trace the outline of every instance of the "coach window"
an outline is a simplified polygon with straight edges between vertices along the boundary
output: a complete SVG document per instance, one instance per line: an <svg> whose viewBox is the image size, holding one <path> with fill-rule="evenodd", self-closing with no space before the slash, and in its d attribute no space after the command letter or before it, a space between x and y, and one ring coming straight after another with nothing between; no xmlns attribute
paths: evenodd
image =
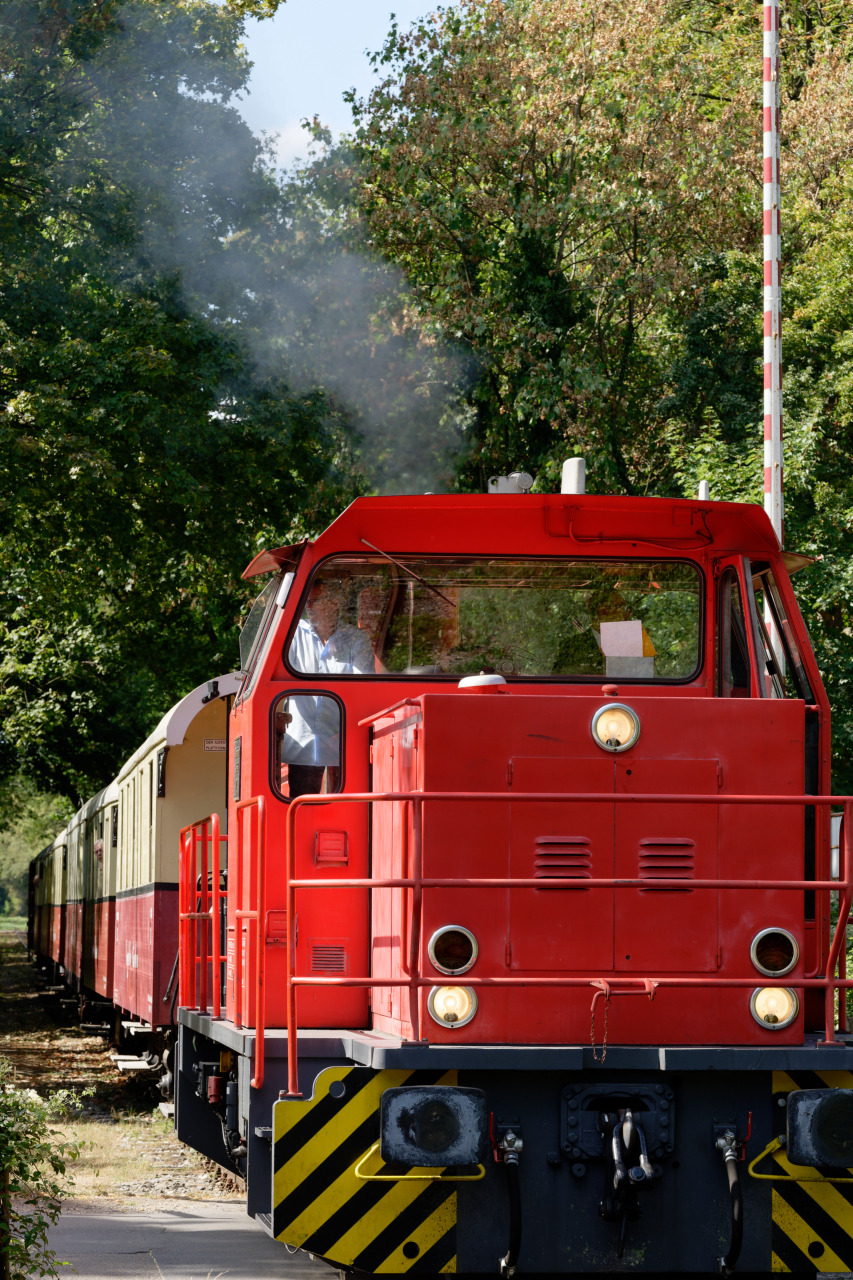
<svg viewBox="0 0 853 1280"><path fill-rule="evenodd" d="M273 786L282 798L289 799L308 794L330 794L340 790L342 769L342 710L338 699L328 694L300 694L284 694L273 705Z"/></svg>
<svg viewBox="0 0 853 1280"><path fill-rule="evenodd" d="M746 698L750 696L750 665L748 644L741 591L737 573L734 568L727 568L721 578L720 587L719 664L719 693L721 697Z"/></svg>

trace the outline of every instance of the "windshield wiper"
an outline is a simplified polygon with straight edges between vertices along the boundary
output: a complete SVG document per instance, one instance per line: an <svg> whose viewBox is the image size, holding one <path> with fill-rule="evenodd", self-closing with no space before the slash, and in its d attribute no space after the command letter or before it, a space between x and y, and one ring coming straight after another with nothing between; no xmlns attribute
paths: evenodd
<svg viewBox="0 0 853 1280"><path fill-rule="evenodd" d="M405 565L377 547L362 537L360 541L375 551L393 564L418 581L428 589L451 605L452 607L457 608L457 603L451 600L435 587Z"/></svg>

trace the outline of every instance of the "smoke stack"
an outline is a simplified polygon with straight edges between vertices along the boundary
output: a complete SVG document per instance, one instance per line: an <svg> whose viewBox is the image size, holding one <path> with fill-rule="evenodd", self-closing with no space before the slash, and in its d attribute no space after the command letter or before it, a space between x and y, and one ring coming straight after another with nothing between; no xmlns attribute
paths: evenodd
<svg viewBox="0 0 853 1280"><path fill-rule="evenodd" d="M585 459L581 457L567 459L563 464L562 471L561 492L565 494L584 494L586 469Z"/></svg>

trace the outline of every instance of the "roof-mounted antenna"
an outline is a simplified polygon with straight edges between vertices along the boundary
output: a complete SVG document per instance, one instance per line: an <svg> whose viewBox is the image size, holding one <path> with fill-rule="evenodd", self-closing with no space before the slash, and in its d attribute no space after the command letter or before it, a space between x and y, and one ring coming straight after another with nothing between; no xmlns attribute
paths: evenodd
<svg viewBox="0 0 853 1280"><path fill-rule="evenodd" d="M705 480L699 482L698 489L698 497L699 501L706 502L710 500L710 489L709 482Z"/></svg>
<svg viewBox="0 0 853 1280"><path fill-rule="evenodd" d="M585 494L586 465L585 459L581 457L574 457L564 461L562 468L561 492L565 494Z"/></svg>

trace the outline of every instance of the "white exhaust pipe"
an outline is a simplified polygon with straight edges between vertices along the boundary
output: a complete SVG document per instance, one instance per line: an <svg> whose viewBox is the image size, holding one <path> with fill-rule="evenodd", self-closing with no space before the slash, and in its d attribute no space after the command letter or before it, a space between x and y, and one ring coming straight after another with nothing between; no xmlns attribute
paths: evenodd
<svg viewBox="0 0 853 1280"><path fill-rule="evenodd" d="M562 466L561 492L565 494L584 494L586 469L585 459L581 457L574 457L565 461Z"/></svg>

